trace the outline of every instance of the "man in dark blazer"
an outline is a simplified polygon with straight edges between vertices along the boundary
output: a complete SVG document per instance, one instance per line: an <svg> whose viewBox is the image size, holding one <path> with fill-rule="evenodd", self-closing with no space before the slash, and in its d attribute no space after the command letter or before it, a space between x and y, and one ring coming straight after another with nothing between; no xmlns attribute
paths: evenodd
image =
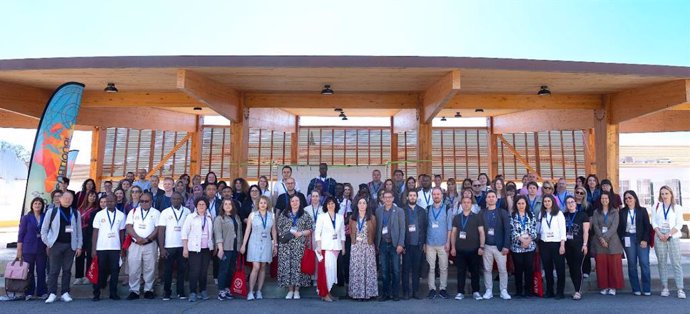
<svg viewBox="0 0 690 314"><path fill-rule="evenodd" d="M383 279L382 292L379 297L379 301L385 301L392 298L395 302L399 300L400 268L400 259L405 247L405 218L404 211L393 204L394 194L390 191L386 191L383 195L384 201L384 205L377 208L376 212L377 224L377 232L376 243L379 253L379 258L381 265L381 270Z"/></svg>
<svg viewBox="0 0 690 314"><path fill-rule="evenodd" d="M418 295L421 267L423 260L424 247L426 243L427 215L425 209L417 205L417 191L411 190L406 194L407 204L404 209L405 217L405 228L406 232L405 239L405 247L403 255L402 272L402 281L403 299L407 299L411 298L420 299ZM410 288L410 280L412 284Z"/></svg>

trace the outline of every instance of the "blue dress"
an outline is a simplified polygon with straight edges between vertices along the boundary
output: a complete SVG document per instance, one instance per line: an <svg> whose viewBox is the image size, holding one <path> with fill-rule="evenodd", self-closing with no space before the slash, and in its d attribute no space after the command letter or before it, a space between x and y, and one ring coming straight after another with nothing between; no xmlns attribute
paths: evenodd
<svg viewBox="0 0 690 314"><path fill-rule="evenodd" d="M260 211L255 211L250 214L252 218L252 227L247 249L247 261L252 262L272 262L272 236L271 232L275 217L273 213L267 212L265 219L265 227L264 224L264 220L259 212Z"/></svg>

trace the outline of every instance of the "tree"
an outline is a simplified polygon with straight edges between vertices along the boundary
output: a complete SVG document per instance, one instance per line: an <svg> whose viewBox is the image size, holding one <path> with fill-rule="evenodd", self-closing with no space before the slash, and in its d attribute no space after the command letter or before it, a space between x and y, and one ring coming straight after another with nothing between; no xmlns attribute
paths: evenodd
<svg viewBox="0 0 690 314"><path fill-rule="evenodd" d="M11 151L16 154L17 158L18 158L23 161L28 167L30 160L31 156L31 152L27 150L24 146L20 145L12 144L8 142L0 140L0 151Z"/></svg>

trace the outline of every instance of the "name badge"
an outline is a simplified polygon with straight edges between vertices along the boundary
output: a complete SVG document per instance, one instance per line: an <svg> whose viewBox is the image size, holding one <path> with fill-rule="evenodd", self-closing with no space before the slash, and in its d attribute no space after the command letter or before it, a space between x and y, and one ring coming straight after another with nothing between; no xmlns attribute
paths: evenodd
<svg viewBox="0 0 690 314"><path fill-rule="evenodd" d="M139 229L146 229L146 225L142 223L143 224L140 224L138 225Z"/></svg>
<svg viewBox="0 0 690 314"><path fill-rule="evenodd" d="M333 234L335 235L332 235L332 240L337 240L337 235Z"/></svg>
<svg viewBox="0 0 690 314"><path fill-rule="evenodd" d="M296 233L297 232L297 228L296 227L292 227L290 230L291 233Z"/></svg>
<svg viewBox="0 0 690 314"><path fill-rule="evenodd" d="M493 236L494 234L494 228L489 228L487 232L488 235Z"/></svg>
<svg viewBox="0 0 690 314"><path fill-rule="evenodd" d="M666 234L670 233L671 230L670 225L668 222L664 222L661 227L660 229L661 233Z"/></svg>
<svg viewBox="0 0 690 314"><path fill-rule="evenodd" d="M382 228L382 233L383 235L388 234L388 228L389 227L385 226Z"/></svg>
<svg viewBox="0 0 690 314"><path fill-rule="evenodd" d="M416 225L412 224L408 225L408 231L411 232L415 232L416 230Z"/></svg>
<svg viewBox="0 0 690 314"><path fill-rule="evenodd" d="M268 238L268 233L266 231L262 231L264 232L261 232L261 237L264 238Z"/></svg>
<svg viewBox="0 0 690 314"><path fill-rule="evenodd" d="M73 229L71 225L66 225L65 228L65 232L68 233L72 233L73 231Z"/></svg>
<svg viewBox="0 0 690 314"><path fill-rule="evenodd" d="M181 232L181 227L179 226L175 226L174 229L175 232Z"/></svg>
<svg viewBox="0 0 690 314"><path fill-rule="evenodd" d="M359 243L360 242L364 240L364 236L361 234L357 234L356 239Z"/></svg>
<svg viewBox="0 0 690 314"><path fill-rule="evenodd" d="M547 232L546 234L546 238L552 238L554 237L554 233L552 232Z"/></svg>
<svg viewBox="0 0 690 314"><path fill-rule="evenodd" d="M574 237L572 232L567 232L566 236L567 240L572 240Z"/></svg>
<svg viewBox="0 0 690 314"><path fill-rule="evenodd" d="M115 238L115 232L109 232L107 235L108 238Z"/></svg>
<svg viewBox="0 0 690 314"><path fill-rule="evenodd" d="M530 238L530 237L528 233L523 231L523 232L520 237L523 238L528 239L526 238Z"/></svg>
<svg viewBox="0 0 690 314"><path fill-rule="evenodd" d="M458 237L460 238L458 239L463 239L463 240L467 238L466 232L464 231L460 231Z"/></svg>
<svg viewBox="0 0 690 314"><path fill-rule="evenodd" d="M606 226L602 227L602 233L606 233L608 231L608 227L604 227Z"/></svg>
<svg viewBox="0 0 690 314"><path fill-rule="evenodd" d="M432 228L438 228L439 226L440 225L436 222L432 222Z"/></svg>
<svg viewBox="0 0 690 314"><path fill-rule="evenodd" d="M629 237L624 237L624 246L627 248L631 247L631 238Z"/></svg>

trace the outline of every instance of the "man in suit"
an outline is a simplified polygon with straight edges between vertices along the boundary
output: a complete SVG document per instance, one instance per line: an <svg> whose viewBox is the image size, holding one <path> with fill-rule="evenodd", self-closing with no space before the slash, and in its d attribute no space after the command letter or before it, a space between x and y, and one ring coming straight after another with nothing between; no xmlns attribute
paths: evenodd
<svg viewBox="0 0 690 314"><path fill-rule="evenodd" d="M383 193L384 205L376 209L377 227L377 232L376 243L379 253L379 258L381 265L381 270L383 279L382 292L379 297L379 301L385 301L392 298L395 302L399 300L400 268L400 259L405 247L405 218L404 211L393 204L394 195L390 190Z"/></svg>
<svg viewBox="0 0 690 314"><path fill-rule="evenodd" d="M417 205L417 193L414 189L407 191L407 204L404 209L405 211L405 224L406 228L405 243L405 249L403 254L402 271L402 281L403 299L410 299L408 298L420 299L418 294L422 259L426 242L427 222L427 214L425 209ZM410 288L410 280L412 284Z"/></svg>
<svg viewBox="0 0 690 314"><path fill-rule="evenodd" d="M319 177L313 178L310 182L308 186L307 194L311 194L311 192L315 187L318 181L322 184L321 196L335 196L335 186L337 183L335 179L328 177L328 165L325 163L321 163L319 166Z"/></svg>

